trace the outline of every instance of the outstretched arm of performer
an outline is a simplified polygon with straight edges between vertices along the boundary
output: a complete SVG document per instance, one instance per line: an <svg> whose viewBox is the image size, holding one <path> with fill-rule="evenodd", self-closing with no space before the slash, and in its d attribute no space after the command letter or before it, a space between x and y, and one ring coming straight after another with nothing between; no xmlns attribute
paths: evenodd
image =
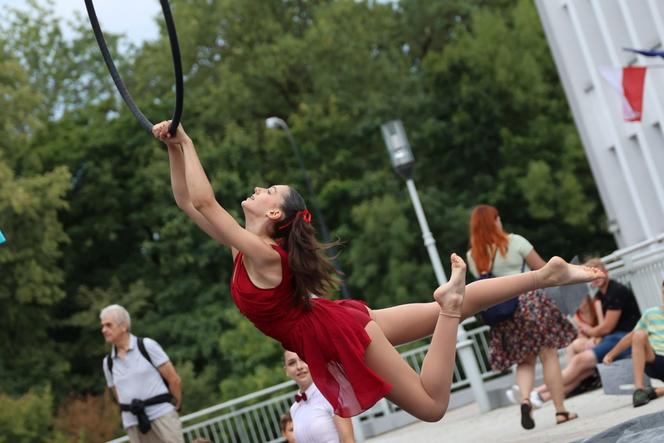
<svg viewBox="0 0 664 443"><path fill-rule="evenodd" d="M232 216L216 201L212 187L201 164L192 141L187 135L180 124L175 135L169 135L168 128L170 121L155 124L154 135L166 144L178 146L181 151L184 168L184 174L186 186L186 192L194 209L203 216L205 220L213 238L223 244L244 252L253 261L258 265L265 265L280 264L280 256L273 248L256 235L242 228ZM179 196L183 195L181 184L182 180L179 180L177 190Z"/></svg>
<svg viewBox="0 0 664 443"><path fill-rule="evenodd" d="M184 166L184 156L181 145L170 140L166 143L168 151L170 167L171 187L177 206L181 209L206 233L220 243L222 242L222 238L216 234L215 230L200 212L196 210L190 199L186 184ZM161 130L160 124L153 127L153 134L158 138L158 131Z"/></svg>

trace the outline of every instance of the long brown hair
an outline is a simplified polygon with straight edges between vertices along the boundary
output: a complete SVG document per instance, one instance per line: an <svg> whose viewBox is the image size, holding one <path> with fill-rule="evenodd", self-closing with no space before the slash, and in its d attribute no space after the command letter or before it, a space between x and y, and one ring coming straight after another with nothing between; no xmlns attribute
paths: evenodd
<svg viewBox="0 0 664 443"><path fill-rule="evenodd" d="M289 186L289 193L284 199L282 207L285 218L276 224L275 229L277 241L288 253L289 266L294 278L294 295L295 303L302 305L306 308L310 308L310 294L321 296L330 296L338 286L338 281L335 268L330 260L325 254L325 250L337 246L338 242L325 244L319 243L316 238L314 226L300 214L307 209L304 199L294 188Z"/></svg>
<svg viewBox="0 0 664 443"><path fill-rule="evenodd" d="M470 252L479 274L490 272L493 258L496 251L500 251L501 255L506 255L509 240L507 234L495 224L499 215L497 210L492 206L483 204L475 207L471 213L470 222Z"/></svg>
<svg viewBox="0 0 664 443"><path fill-rule="evenodd" d="M576 312L576 313L581 320L586 322L592 327L597 326L599 323L597 312L596 312L593 299L588 294L583 300L580 304ZM588 321L583 317L584 307L589 313L590 321Z"/></svg>

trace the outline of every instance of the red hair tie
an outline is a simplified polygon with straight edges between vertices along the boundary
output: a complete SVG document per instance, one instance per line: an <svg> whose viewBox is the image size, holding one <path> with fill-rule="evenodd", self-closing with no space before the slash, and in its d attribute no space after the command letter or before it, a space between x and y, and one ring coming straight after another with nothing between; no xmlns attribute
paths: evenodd
<svg viewBox="0 0 664 443"><path fill-rule="evenodd" d="M312 215L310 211L307 209L305 209L301 211L298 211L292 219L277 228L277 231L282 232L290 228L294 219L298 217L302 218L304 222L310 224L312 219Z"/></svg>
<svg viewBox="0 0 664 443"><path fill-rule="evenodd" d="M300 211L296 214L296 218L298 216L302 218L306 223L310 224L312 219L312 215L311 212L307 209L303 209L305 210Z"/></svg>

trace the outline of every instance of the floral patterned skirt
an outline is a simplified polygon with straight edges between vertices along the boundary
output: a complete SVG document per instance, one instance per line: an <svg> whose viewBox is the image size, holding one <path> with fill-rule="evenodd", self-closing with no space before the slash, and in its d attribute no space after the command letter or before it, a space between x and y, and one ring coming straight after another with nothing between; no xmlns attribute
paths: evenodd
<svg viewBox="0 0 664 443"><path fill-rule="evenodd" d="M513 365L524 361L533 354L537 355L541 349L546 348L560 349L567 346L575 339L577 334L573 325L550 299L546 296L542 290L534 290L519 296L519 303L512 318L492 327L490 331L490 362L493 369L497 371L505 371Z"/></svg>

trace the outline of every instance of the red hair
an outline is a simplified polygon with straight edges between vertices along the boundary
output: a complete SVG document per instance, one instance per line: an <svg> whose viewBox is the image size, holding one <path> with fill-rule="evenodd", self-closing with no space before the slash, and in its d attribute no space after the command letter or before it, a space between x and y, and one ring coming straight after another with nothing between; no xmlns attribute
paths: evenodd
<svg viewBox="0 0 664 443"><path fill-rule="evenodd" d="M592 298L588 294L584 299L575 313L581 320L587 323L592 327L596 326L600 323L595 308L594 303ZM583 314L584 308L588 311L590 317L590 321L587 321Z"/></svg>
<svg viewBox="0 0 664 443"><path fill-rule="evenodd" d="M499 216L498 211L493 206L487 205L478 205L473 209L470 219L470 253L474 261L479 274L483 274L491 271L493 257L496 251L499 250L502 256L506 254L509 241L507 234L497 226L496 221Z"/></svg>

